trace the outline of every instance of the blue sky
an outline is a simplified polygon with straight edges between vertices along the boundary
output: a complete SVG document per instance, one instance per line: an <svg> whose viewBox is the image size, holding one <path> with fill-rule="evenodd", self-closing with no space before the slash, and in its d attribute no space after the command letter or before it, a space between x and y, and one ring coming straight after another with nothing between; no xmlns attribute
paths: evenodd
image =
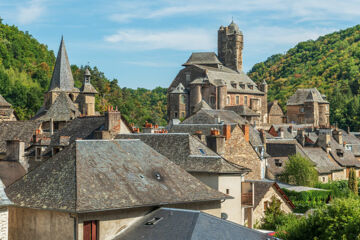
<svg viewBox="0 0 360 240"><path fill-rule="evenodd" d="M61 36L63 33L71 64L97 66L110 79L117 78L120 86L133 88L142 87L151 89L157 86L167 87L181 68L181 64L185 62L192 52L207 51L217 51L217 31L220 25L228 25L233 18L244 34L244 70L248 71L255 64L276 53L283 53L297 43L358 24L360 19L360 4L358 0L272 0L217 0L213 1L195 0L174 1L166 0L136 1L110 0L79 0L75 1L65 0L0 0L0 15L7 24L18 26L22 31L27 31L57 53Z"/></svg>

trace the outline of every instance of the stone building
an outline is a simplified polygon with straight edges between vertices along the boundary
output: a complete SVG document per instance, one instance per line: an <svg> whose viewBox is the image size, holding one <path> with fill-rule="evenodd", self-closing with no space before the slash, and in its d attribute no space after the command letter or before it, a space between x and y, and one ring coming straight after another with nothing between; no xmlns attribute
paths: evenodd
<svg viewBox="0 0 360 240"><path fill-rule="evenodd" d="M14 111L10 103L8 103L0 94L0 122L3 121L15 121L16 119L15 114L14 116Z"/></svg>
<svg viewBox="0 0 360 240"><path fill-rule="evenodd" d="M168 119L183 119L188 117L194 113L197 105L203 100L213 109L223 109L230 107L242 106L239 110L239 114L251 118L252 123L267 123L267 92L268 87L265 81L258 85L251 80L242 70L242 61L243 35L236 24L232 22L229 26L225 27L221 26L218 32L218 56L213 52L205 52L193 53L184 65L183 63L184 68L177 75L171 84L168 89Z"/></svg>
<svg viewBox="0 0 360 240"><path fill-rule="evenodd" d="M286 119L280 105L279 105L277 100L273 100L275 101L268 103L268 123L271 124L281 124L286 122Z"/></svg>
<svg viewBox="0 0 360 240"><path fill-rule="evenodd" d="M112 239L135 221L157 208L162 206L196 210L200 210L220 218L220 203L230 197L211 188L198 180L157 152L139 140L97 140L78 140L11 185L6 188L6 194L12 205L8 207L8 233L9 239L77 239L81 240L104 239Z"/></svg>
<svg viewBox="0 0 360 240"><path fill-rule="evenodd" d="M96 89L90 84L90 73L87 68L84 75L84 80L82 88L80 90L74 86L74 80L72 74L64 41L62 37L53 73L48 92L44 95L44 103L33 119L43 121L43 130L56 131L60 129L69 121L81 115L84 116L92 116L96 115L95 108L95 96L97 93Z"/></svg>
<svg viewBox="0 0 360 240"><path fill-rule="evenodd" d="M296 93L290 97L287 102L287 115L286 113L288 123L303 124L311 124L318 128L320 126L325 127L329 127L330 125L329 117L330 113L330 107L329 103L326 99L326 95L321 95L319 91L315 88L308 89L297 89Z"/></svg>

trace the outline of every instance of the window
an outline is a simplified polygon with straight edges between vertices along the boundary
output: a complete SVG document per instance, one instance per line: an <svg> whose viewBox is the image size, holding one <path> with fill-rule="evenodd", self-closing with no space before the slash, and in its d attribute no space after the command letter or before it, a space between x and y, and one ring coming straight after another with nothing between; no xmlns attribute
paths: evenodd
<svg viewBox="0 0 360 240"><path fill-rule="evenodd" d="M180 97L180 102L181 104L185 104L185 97L186 96L182 95Z"/></svg>
<svg viewBox="0 0 360 240"><path fill-rule="evenodd" d="M53 124L54 130L59 130L59 122L54 122Z"/></svg>
<svg viewBox="0 0 360 240"><path fill-rule="evenodd" d="M234 82L231 82L231 86L234 88L238 87L236 86L238 85Z"/></svg>
<svg viewBox="0 0 360 240"><path fill-rule="evenodd" d="M230 103L230 96L227 96L226 100L226 104L229 105Z"/></svg>
<svg viewBox="0 0 360 240"><path fill-rule="evenodd" d="M185 118L185 112L181 112L181 118Z"/></svg>
<svg viewBox="0 0 360 240"><path fill-rule="evenodd" d="M245 88L245 84L241 84L239 85L243 90Z"/></svg>
<svg viewBox="0 0 360 240"><path fill-rule="evenodd" d="M264 210L267 210L269 205L269 203L270 202L266 201L264 203Z"/></svg>
<svg viewBox="0 0 360 240"><path fill-rule="evenodd" d="M250 85L249 83L248 87L249 89L253 89L253 85Z"/></svg>
<svg viewBox="0 0 360 240"><path fill-rule="evenodd" d="M174 112L174 118L178 118L178 112Z"/></svg>
<svg viewBox="0 0 360 240"><path fill-rule="evenodd" d="M322 181L325 182L326 180L326 178L324 177L322 177Z"/></svg>
<svg viewBox="0 0 360 240"><path fill-rule="evenodd" d="M246 96L244 96L244 104L248 104L248 97Z"/></svg>
<svg viewBox="0 0 360 240"><path fill-rule="evenodd" d="M216 102L216 100L215 96L211 96L210 98L210 102L213 106Z"/></svg>
<svg viewBox="0 0 360 240"><path fill-rule="evenodd" d="M345 150L353 151L352 150L352 146L350 144L346 144L345 146Z"/></svg>
<svg viewBox="0 0 360 240"><path fill-rule="evenodd" d="M203 149L199 149L200 153L204 155L205 155L205 151Z"/></svg>
<svg viewBox="0 0 360 240"><path fill-rule="evenodd" d="M186 79L186 83L189 83L191 79L190 78L190 73L185 73Z"/></svg>
<svg viewBox="0 0 360 240"><path fill-rule="evenodd" d="M98 226L98 222L96 221L85 221L83 224L83 240L98 240L98 230L97 232Z"/></svg>
<svg viewBox="0 0 360 240"><path fill-rule="evenodd" d="M240 97L238 96L236 96L236 104L239 105L240 101Z"/></svg>
<svg viewBox="0 0 360 240"><path fill-rule="evenodd" d="M304 108L300 108L300 112L303 113L304 112Z"/></svg>
<svg viewBox="0 0 360 240"><path fill-rule="evenodd" d="M279 159L275 159L275 166L280 167L282 166L282 161Z"/></svg>
<svg viewBox="0 0 360 240"><path fill-rule="evenodd" d="M230 194L230 190L228 189L226 189L226 194L229 195Z"/></svg>

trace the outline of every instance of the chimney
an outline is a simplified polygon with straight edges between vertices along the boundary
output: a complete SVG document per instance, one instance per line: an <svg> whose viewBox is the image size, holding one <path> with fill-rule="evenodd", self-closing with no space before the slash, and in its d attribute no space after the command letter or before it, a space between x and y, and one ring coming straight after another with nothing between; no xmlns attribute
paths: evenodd
<svg viewBox="0 0 360 240"><path fill-rule="evenodd" d="M106 111L105 114L105 131L109 131L117 133L120 133L121 123L121 115L119 111L113 110L113 107L112 109L108 109L107 113Z"/></svg>
<svg viewBox="0 0 360 240"><path fill-rule="evenodd" d="M347 126L347 133L350 134L350 128L351 127Z"/></svg>
<svg viewBox="0 0 360 240"><path fill-rule="evenodd" d="M195 132L194 135L195 136L201 141L206 144L206 138L202 131L199 130Z"/></svg>
<svg viewBox="0 0 360 240"><path fill-rule="evenodd" d="M215 152L221 155L222 154L224 154L225 150L225 136L220 135L220 131L217 129L211 129L211 131L210 136L207 136L207 144L210 149L211 149Z"/></svg>
<svg viewBox="0 0 360 240"><path fill-rule="evenodd" d="M143 133L154 133L154 127L152 123L150 123L146 122L143 129Z"/></svg>
<svg viewBox="0 0 360 240"><path fill-rule="evenodd" d="M266 146L267 142L266 135L264 129L260 129L260 134L261 140L264 146L266 152Z"/></svg>
<svg viewBox="0 0 360 240"><path fill-rule="evenodd" d="M231 125L227 124L224 124L223 127L223 134L225 138L225 140L227 140L231 138Z"/></svg>
<svg viewBox="0 0 360 240"><path fill-rule="evenodd" d="M330 146L330 135L327 131L326 133L320 133L318 137L318 144L320 147L327 148Z"/></svg>
<svg viewBox="0 0 360 240"><path fill-rule="evenodd" d="M23 141L17 140L7 140L6 143L6 160L12 161L23 162L24 162L25 158L24 159L25 151L25 144Z"/></svg>
<svg viewBox="0 0 360 240"><path fill-rule="evenodd" d="M332 133L334 138L338 143L338 144L342 145L343 143L343 141L342 132L337 129L339 128L335 128Z"/></svg>
<svg viewBox="0 0 360 240"><path fill-rule="evenodd" d="M301 146L305 146L305 137L306 139L305 134L305 130L301 129L300 128L297 132L297 136L298 142L299 142Z"/></svg>
<svg viewBox="0 0 360 240"><path fill-rule="evenodd" d="M244 134L245 141L248 142L249 142L249 124L246 124L242 125L242 130Z"/></svg>
<svg viewBox="0 0 360 240"><path fill-rule="evenodd" d="M54 131L54 123L53 118L50 118L50 135L53 135Z"/></svg>
<svg viewBox="0 0 360 240"><path fill-rule="evenodd" d="M278 130L278 135L280 138L284 138L284 130L281 126Z"/></svg>

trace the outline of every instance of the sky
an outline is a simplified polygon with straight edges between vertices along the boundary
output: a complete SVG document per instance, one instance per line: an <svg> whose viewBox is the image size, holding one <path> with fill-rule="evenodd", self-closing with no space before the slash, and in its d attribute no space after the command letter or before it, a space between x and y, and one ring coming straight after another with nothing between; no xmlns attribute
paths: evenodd
<svg viewBox="0 0 360 240"><path fill-rule="evenodd" d="M22 31L27 31L41 43L46 44L49 49L57 53L61 38L63 34L71 64L96 66L110 79L117 79L120 87L143 88L168 87L192 52L217 52L217 30L222 25L228 25L233 20L238 24L244 35L243 66L245 72L250 70L254 64L265 60L273 54L284 53L299 42L317 38L326 34L353 26L360 23L360 0L206 0L185 0L181 1L163 0L75 0L0 0L0 16L6 24L18 26Z"/></svg>

